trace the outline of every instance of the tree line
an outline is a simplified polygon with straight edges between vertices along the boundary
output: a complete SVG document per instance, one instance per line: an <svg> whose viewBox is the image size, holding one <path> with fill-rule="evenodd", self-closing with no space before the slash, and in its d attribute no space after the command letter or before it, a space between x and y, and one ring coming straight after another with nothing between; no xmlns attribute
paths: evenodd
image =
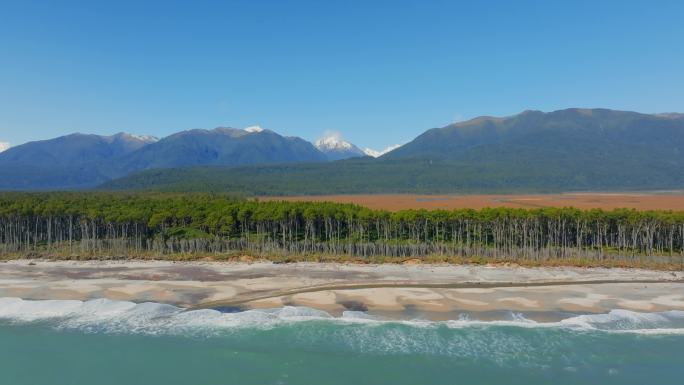
<svg viewBox="0 0 684 385"><path fill-rule="evenodd" d="M263 202L216 194L108 193L2 193L0 197L0 253L66 250L71 253L118 254L126 255L133 252L176 253L223 253L240 251L258 254L279 253L346 255L361 258L374 256L421 257L434 254L509 260L514 259L537 260L581 257L602 260L608 258L634 259L652 256L684 258L684 212L619 209L609 211L566 208L515 209L501 208L442 210L406 210L395 212L369 209L358 205L320 202Z"/></svg>

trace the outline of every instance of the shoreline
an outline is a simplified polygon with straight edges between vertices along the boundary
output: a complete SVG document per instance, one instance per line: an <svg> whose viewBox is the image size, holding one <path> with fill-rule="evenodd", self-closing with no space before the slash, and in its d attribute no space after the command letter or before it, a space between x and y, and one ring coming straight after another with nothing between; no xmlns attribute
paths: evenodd
<svg viewBox="0 0 684 385"><path fill-rule="evenodd" d="M599 280L577 281L563 281L521 282L474 282L452 283L415 283L409 282L363 283L357 283L337 285L328 285L308 287L293 290L277 291L267 294L263 294L235 300L225 300L203 303L190 307L190 310L220 307L230 307L252 302L294 295L330 291L346 291L370 289L487 289L555 287L579 285L640 284L658 284L667 283L684 284L684 279L666 280L640 280Z"/></svg>
<svg viewBox="0 0 684 385"><path fill-rule="evenodd" d="M601 313L616 309L649 312L684 310L684 272L618 268L539 267L426 264L413 265L310 263L277 264L266 262L247 263L198 261L186 262L159 261L54 261L20 259L0 262L0 297L17 297L30 300L61 299L86 300L100 298L138 302L155 302L171 304L189 309L214 308L231 311L288 306L305 306L337 314L350 310L366 312L401 319L420 317L430 319L454 319L463 314L497 314L505 311L535 314L541 319L553 318L553 314L565 312L584 313Z"/></svg>

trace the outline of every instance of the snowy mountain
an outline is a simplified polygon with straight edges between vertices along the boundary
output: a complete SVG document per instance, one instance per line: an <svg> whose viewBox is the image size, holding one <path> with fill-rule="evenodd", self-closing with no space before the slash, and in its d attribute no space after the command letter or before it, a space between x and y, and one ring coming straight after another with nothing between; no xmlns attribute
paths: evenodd
<svg viewBox="0 0 684 385"><path fill-rule="evenodd" d="M400 147L402 146L398 144L397 144L384 148L386 149L380 150L380 151L369 148L364 148L363 152L368 156L370 156L376 158L381 156L391 151Z"/></svg>
<svg viewBox="0 0 684 385"><path fill-rule="evenodd" d="M348 161L252 167L191 170L159 170L133 175L113 182L108 186L121 189L171 190L192 181L193 186L206 186L207 191L236 191L266 195L389 193L485 193L591 191L678 190L684 186L684 117L676 114L654 115L624 111L574 108L550 112L528 111L508 117L482 117L427 131L412 141L376 159L365 157ZM318 148L347 150L352 146L339 138L327 136L318 141Z"/></svg>
<svg viewBox="0 0 684 385"><path fill-rule="evenodd" d="M260 164L325 161L326 157L318 151L308 142L296 137L289 137L281 136L273 131L254 126L243 129L239 129L227 127L219 127L212 130L200 129L187 130L168 136L129 155L123 163L123 173L154 168L168 168L198 166L230 166Z"/></svg>
<svg viewBox="0 0 684 385"><path fill-rule="evenodd" d="M322 137L315 141L314 146L321 152L326 155L327 159L332 161L357 157L362 157L366 155L366 153L355 145L344 140L339 132L326 132Z"/></svg>
<svg viewBox="0 0 684 385"><path fill-rule="evenodd" d="M308 142L296 137L286 137L256 126L243 129L220 127L212 130L196 129L179 132L161 139L155 137L122 133L110 136L90 135L77 133L53 139L26 143L0 152L0 190L38 190L83 188L92 187L112 178L120 177L129 173L154 168L166 168L200 166L225 166L326 161L327 157Z"/></svg>
<svg viewBox="0 0 684 385"><path fill-rule="evenodd" d="M150 135L146 135L128 134L124 133L122 134L130 139L135 140L149 144L152 143L159 141L159 138Z"/></svg>

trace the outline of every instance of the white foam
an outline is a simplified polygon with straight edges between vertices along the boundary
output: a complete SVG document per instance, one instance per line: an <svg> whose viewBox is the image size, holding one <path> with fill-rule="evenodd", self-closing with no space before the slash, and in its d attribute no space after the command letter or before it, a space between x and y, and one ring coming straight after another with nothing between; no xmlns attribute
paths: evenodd
<svg viewBox="0 0 684 385"><path fill-rule="evenodd" d="M82 306L83 302L79 301L61 300L27 301L18 298L0 298L0 318L13 319L23 321L34 321L53 318L64 317L70 315L77 309Z"/></svg>
<svg viewBox="0 0 684 385"><path fill-rule="evenodd" d="M643 313L620 309L616 309L604 314L581 315L562 320L559 324L567 326L610 331L642 331L670 329L676 330L684 332L684 311L668 311L656 313Z"/></svg>
<svg viewBox="0 0 684 385"><path fill-rule="evenodd" d="M610 333L661 334L684 334L684 311L669 311L654 313L643 313L620 309L614 309L607 313L580 315L567 318L557 322L538 322L525 318L521 313L512 313L512 320L477 321L467 318L451 321L446 321L447 326L454 328L460 328L474 326L485 326L490 325L532 328L564 328L576 330L609 332Z"/></svg>
<svg viewBox="0 0 684 385"><path fill-rule="evenodd" d="M374 316L362 311L343 311L341 319L345 320L366 322L367 321L381 321L382 319Z"/></svg>
<svg viewBox="0 0 684 385"><path fill-rule="evenodd" d="M560 326L556 323L540 323L526 318L520 313L511 312L511 320L493 320L485 321L473 319L469 316L465 315L461 316L456 320L444 321L445 325L451 328L480 327L487 326L504 326L528 328L543 327L555 327Z"/></svg>
<svg viewBox="0 0 684 385"><path fill-rule="evenodd" d="M519 313L511 313L510 320L481 321L462 316L455 320L435 322L424 320L388 320L357 311L344 311L341 317L334 317L327 312L305 307L286 306L281 308L249 310L235 313L224 313L211 309L189 311L175 306L150 302L137 304L132 302L100 299L86 301L68 300L25 300L18 298L0 298L0 319L18 323L35 322L47 322L59 328L74 328L89 331L154 334L195 332L204 333L239 328L271 328L283 324L312 321L347 323L380 324L394 323L420 328L441 327L458 328L499 326L530 328L562 328L578 330L624 333L657 334L684 334L684 311L671 311L656 313L642 313L625 310L614 310L604 314L579 315L556 322L536 322Z"/></svg>

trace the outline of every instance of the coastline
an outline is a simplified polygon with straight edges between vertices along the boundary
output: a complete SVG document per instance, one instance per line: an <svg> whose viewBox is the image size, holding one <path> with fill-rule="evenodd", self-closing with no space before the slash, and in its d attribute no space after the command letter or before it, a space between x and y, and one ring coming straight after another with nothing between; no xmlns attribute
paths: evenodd
<svg viewBox="0 0 684 385"><path fill-rule="evenodd" d="M614 268L539 267L421 264L416 265L313 263L276 264L267 262L245 263L225 262L119 261L71 261L11 260L0 263L0 297L17 297L29 300L61 299L84 300L103 298L136 302L161 302L192 309L215 308L229 311L290 306L304 306L337 314L350 310L382 315L391 318L455 319L464 313L496 318L500 312L522 312L540 320L553 319L556 313L602 313L615 309L648 312L684 310L684 272Z"/></svg>

